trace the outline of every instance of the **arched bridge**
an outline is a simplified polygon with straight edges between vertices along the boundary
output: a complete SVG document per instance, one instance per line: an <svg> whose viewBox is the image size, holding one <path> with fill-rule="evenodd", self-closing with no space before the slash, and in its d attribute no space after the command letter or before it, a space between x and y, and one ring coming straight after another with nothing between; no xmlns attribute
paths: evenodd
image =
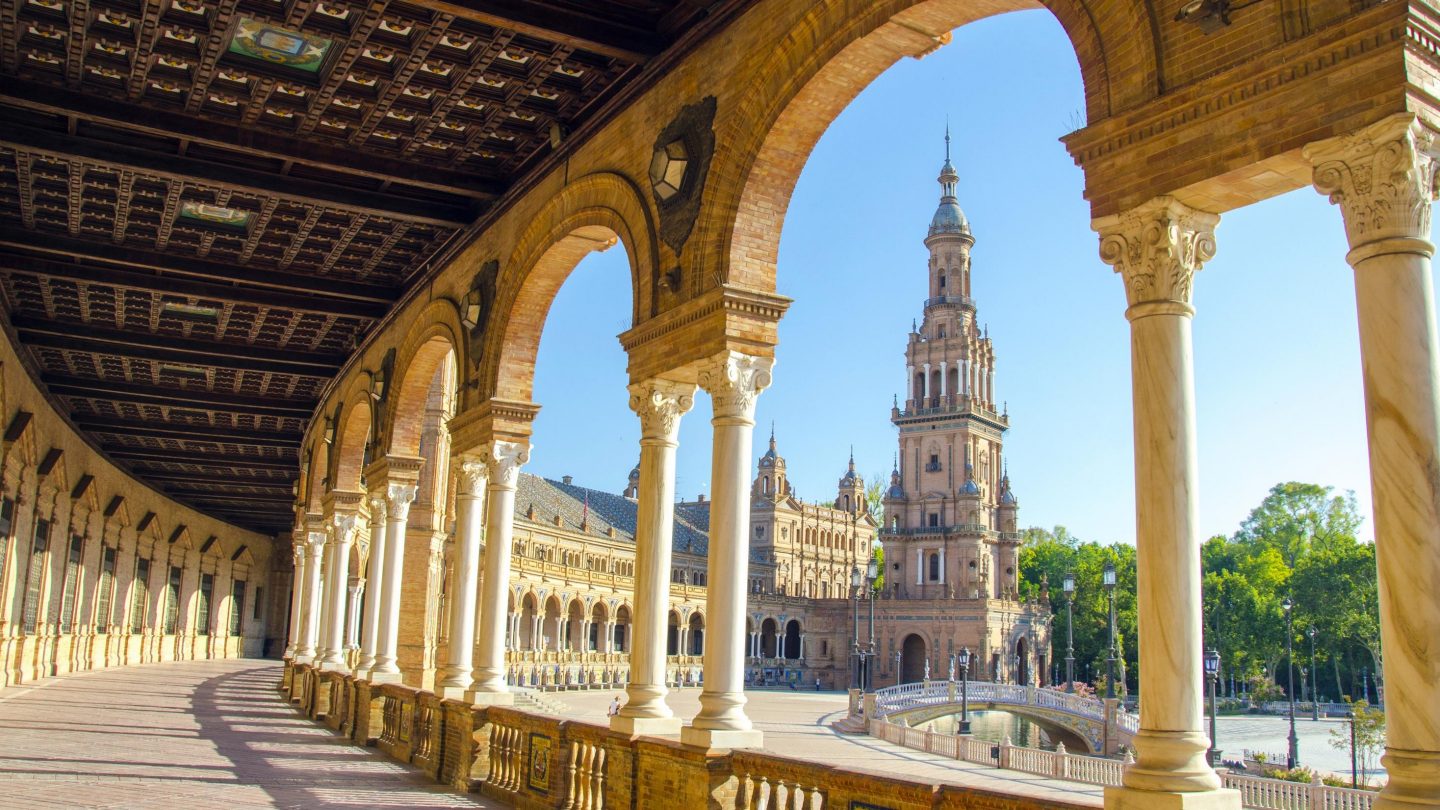
<svg viewBox="0 0 1440 810"><path fill-rule="evenodd" d="M1021 685L970 681L963 690L971 710L1001 710L1028 718L1069 742L1082 741L1091 753L1113 753L1130 742L1138 729L1139 717L1127 711L1116 701L1109 702L1053 690ZM914 726L936 718L960 713L962 708L962 685L955 681L927 681L882 688L875 693L875 715Z"/></svg>

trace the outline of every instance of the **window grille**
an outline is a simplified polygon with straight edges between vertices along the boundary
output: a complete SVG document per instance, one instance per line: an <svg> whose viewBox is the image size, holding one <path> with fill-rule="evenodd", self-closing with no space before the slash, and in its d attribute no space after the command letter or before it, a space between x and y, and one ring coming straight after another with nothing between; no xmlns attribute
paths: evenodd
<svg viewBox="0 0 1440 810"><path fill-rule="evenodd" d="M0 583L4 583L8 559L8 552L13 530L15 501L10 498L0 499Z"/></svg>
<svg viewBox="0 0 1440 810"><path fill-rule="evenodd" d="M179 596L182 572L179 567L171 566L165 597L165 613L163 631L167 636L177 633L179 616Z"/></svg>
<svg viewBox="0 0 1440 810"><path fill-rule="evenodd" d="M132 600L130 614L130 630L132 634L143 634L150 594L149 584L151 565L150 559L137 559L132 591Z"/></svg>
<svg viewBox="0 0 1440 810"><path fill-rule="evenodd" d="M96 618L97 632L102 633L109 632L111 621L116 555L116 549L107 546L102 548L102 564L97 596L97 614Z"/></svg>
<svg viewBox="0 0 1440 810"><path fill-rule="evenodd" d="M229 619L229 635L236 636L241 635L241 628L244 605L245 590L246 586L244 580L234 580L232 584L232 604Z"/></svg>
<svg viewBox="0 0 1440 810"><path fill-rule="evenodd" d="M36 523L32 544L22 615L22 630L27 635L33 635L36 631L40 595L45 563L47 557L50 526L50 521L40 518Z"/></svg>
<svg viewBox="0 0 1440 810"><path fill-rule="evenodd" d="M197 630L199 635L206 636L210 635L210 607L214 584L214 576L210 574L201 574L197 623Z"/></svg>
<svg viewBox="0 0 1440 810"><path fill-rule="evenodd" d="M78 596L78 584L81 559L83 553L84 537L72 534L60 597L59 632L65 634L73 632Z"/></svg>
<svg viewBox="0 0 1440 810"><path fill-rule="evenodd" d="M257 620L261 619L261 612L263 601L263 588L257 587L255 590L255 596L252 611L252 619Z"/></svg>

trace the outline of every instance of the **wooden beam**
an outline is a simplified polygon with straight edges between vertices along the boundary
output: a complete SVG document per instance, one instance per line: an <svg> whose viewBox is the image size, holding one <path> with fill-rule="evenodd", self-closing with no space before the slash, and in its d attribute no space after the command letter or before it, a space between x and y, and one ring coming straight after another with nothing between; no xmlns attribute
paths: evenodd
<svg viewBox="0 0 1440 810"><path fill-rule="evenodd" d="M294 479L282 480L249 479L232 475L222 475L203 473L169 472L147 472L136 473L150 481L165 481L181 483L194 483L198 485L215 484L230 486L241 486L283 490L286 494L290 492Z"/></svg>
<svg viewBox="0 0 1440 810"><path fill-rule="evenodd" d="M185 425L124 420L105 417L76 417L76 424L83 430L112 434L186 441L297 449L302 438L300 434L281 434Z"/></svg>
<svg viewBox="0 0 1440 810"><path fill-rule="evenodd" d="M313 412L314 402L245 396L198 390L89 379L79 377L43 374L41 380L55 396L87 398L116 402L157 405L290 418L309 419Z"/></svg>
<svg viewBox="0 0 1440 810"><path fill-rule="evenodd" d="M275 160L318 167L325 170L365 177L383 184L400 184L482 200L494 199L505 190L500 182L414 162L399 160L347 147L330 146L316 140L290 137L253 128L233 125L67 89L48 84L7 76L4 88L0 90L0 103L60 116L94 122L147 135L172 138Z"/></svg>
<svg viewBox="0 0 1440 810"><path fill-rule="evenodd" d="M332 298L319 294L300 294L214 282L185 277L163 276L154 272L102 265L92 259L58 260L0 252L0 270L18 274L151 291L158 294L169 293L211 300L335 316L379 319L389 310L385 304Z"/></svg>
<svg viewBox="0 0 1440 810"><path fill-rule="evenodd" d="M272 349L246 345L236 345L151 334L98 328L82 324L64 324L16 314L11 320L22 344L139 358L153 361L271 373L280 373L329 379L337 372L345 360L345 356Z"/></svg>
<svg viewBox="0 0 1440 810"><path fill-rule="evenodd" d="M464 227L474 221L477 213L469 206L451 205L344 187L311 180L284 176L248 168L226 165L19 125L12 123L0 132L0 144L30 155L40 155L63 162L78 161L146 174L174 182L200 182L262 197L274 197L307 206L319 206L359 213L373 213L395 220L454 228Z"/></svg>
<svg viewBox="0 0 1440 810"><path fill-rule="evenodd" d="M192 502L202 502L206 503L219 502L247 502L283 504L288 506L293 504L293 499L288 496L276 496L253 494L225 494L209 492L181 490L166 486L165 491L167 495L180 498Z"/></svg>
<svg viewBox="0 0 1440 810"><path fill-rule="evenodd" d="M244 456L227 456L138 449L115 445L104 445L101 449L108 455L117 460L147 464L174 463L220 468L243 467L249 469L261 469L293 472L298 475L299 461L290 462L268 459L256 459ZM144 476L148 474L148 469L136 470L132 464L131 468L137 475Z"/></svg>
<svg viewBox="0 0 1440 810"><path fill-rule="evenodd" d="M174 275L269 288L302 294L391 305L400 296L400 289L391 286L318 277L174 256L131 248L107 242L99 242L20 228L0 226L0 245L20 253L59 256L61 261L79 259L103 263L107 266L138 268L168 276Z"/></svg>
<svg viewBox="0 0 1440 810"><path fill-rule="evenodd" d="M588 14L576 8L561 9L531 0L457 0L451 3L440 0L413 0L419 5L470 20L570 46L638 65L660 53L669 43L652 30L614 21L612 17L603 13Z"/></svg>

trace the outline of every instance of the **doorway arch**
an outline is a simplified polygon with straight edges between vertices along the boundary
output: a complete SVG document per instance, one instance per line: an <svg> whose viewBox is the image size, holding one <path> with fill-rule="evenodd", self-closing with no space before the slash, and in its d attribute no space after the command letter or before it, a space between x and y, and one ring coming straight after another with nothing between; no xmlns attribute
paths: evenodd
<svg viewBox="0 0 1440 810"><path fill-rule="evenodd" d="M919 682L924 679L924 669L927 656L927 646L925 641L919 634L911 634L906 636L902 644L901 655L901 662L898 683L910 683Z"/></svg>

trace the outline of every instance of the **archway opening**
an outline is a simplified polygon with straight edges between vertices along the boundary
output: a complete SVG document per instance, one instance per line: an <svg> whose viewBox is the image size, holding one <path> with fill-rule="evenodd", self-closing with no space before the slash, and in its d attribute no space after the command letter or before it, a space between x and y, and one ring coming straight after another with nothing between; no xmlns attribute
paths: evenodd
<svg viewBox="0 0 1440 810"><path fill-rule="evenodd" d="M911 634L906 636L902 644L901 653L901 662L898 683L904 683L921 682L926 676L927 647L924 639L919 634Z"/></svg>

